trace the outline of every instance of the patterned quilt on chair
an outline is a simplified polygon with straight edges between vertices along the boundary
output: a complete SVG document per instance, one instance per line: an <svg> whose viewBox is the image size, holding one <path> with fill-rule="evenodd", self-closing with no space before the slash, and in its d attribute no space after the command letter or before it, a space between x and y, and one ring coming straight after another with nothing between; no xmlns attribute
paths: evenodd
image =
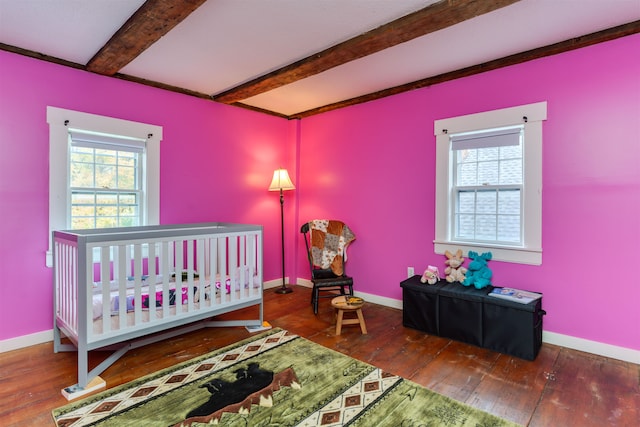
<svg viewBox="0 0 640 427"><path fill-rule="evenodd" d="M355 235L347 225L340 221L334 220L314 220L309 223L311 246L311 255L313 264L318 267L325 269L331 268L334 274L339 276L343 274L343 261L347 260L346 250L347 246L355 239Z"/></svg>

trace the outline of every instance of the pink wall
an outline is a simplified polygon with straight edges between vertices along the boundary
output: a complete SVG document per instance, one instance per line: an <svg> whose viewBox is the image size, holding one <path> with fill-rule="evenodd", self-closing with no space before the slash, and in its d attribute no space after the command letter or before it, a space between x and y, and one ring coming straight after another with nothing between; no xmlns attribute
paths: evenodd
<svg viewBox="0 0 640 427"><path fill-rule="evenodd" d="M48 232L48 126L46 122L46 105L161 125L165 128L161 146L161 222L166 224L184 222L220 221L255 223L264 225L265 259L265 280L280 277L280 229L278 197L266 191L274 169L279 166L292 167L293 124L279 118L76 70L0 51L0 301L0 340L52 329L52 295L51 270L45 266Z"/></svg>
<svg viewBox="0 0 640 427"><path fill-rule="evenodd" d="M417 273L428 264L443 265L444 257L433 254L435 143L432 124L435 119L546 100L549 117L544 126L543 266L526 266L491 261L496 283L544 292L545 330L633 349L640 349L640 316L636 309L640 288L633 280L634 258L640 251L640 60L636 54L640 45L640 34L596 46L399 95L297 121L286 120L79 71L0 51L0 299L0 340L52 329L51 271L44 266L48 221L48 146L47 105L164 125L164 139L161 146L161 222L225 221L259 223L265 226L265 280L281 277L279 205L277 194L266 191L273 169L287 166L298 189L285 195L287 276L308 277L299 226L302 221L322 217L341 218L350 224L358 237L350 248L349 271L355 278L358 291L401 300L400 282L406 275L406 266L415 266Z"/></svg>
<svg viewBox="0 0 640 427"><path fill-rule="evenodd" d="M300 223L316 217L340 218L351 225L358 238L350 248L348 272L355 277L357 290L401 300L399 282L406 277L407 266L414 266L419 273L429 264L444 266L444 257L433 253L434 226L435 154L434 120L443 118L547 100L548 118L544 125L543 172L543 264L535 267L491 261L495 284L544 292L545 330L633 349L640 349L640 315L636 305L640 299L640 287L634 277L636 259L640 254L640 76L640 34L607 43L426 88L304 119L300 144L299 213ZM304 254L298 254L298 264L304 266Z"/></svg>

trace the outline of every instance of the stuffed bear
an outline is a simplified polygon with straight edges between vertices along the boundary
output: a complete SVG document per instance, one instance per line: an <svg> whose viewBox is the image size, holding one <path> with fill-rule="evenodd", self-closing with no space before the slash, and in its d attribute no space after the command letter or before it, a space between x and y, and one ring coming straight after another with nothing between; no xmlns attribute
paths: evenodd
<svg viewBox="0 0 640 427"><path fill-rule="evenodd" d="M444 262L447 266L445 270L446 278L445 276L446 281L450 283L455 282L460 282L462 283L465 279L465 275L467 271L466 267L462 267L464 260L462 250L458 249L455 255L447 250L445 251L445 255L448 259Z"/></svg>
<svg viewBox="0 0 640 427"><path fill-rule="evenodd" d="M487 265L488 261L492 259L492 255L491 252L487 252L480 255L473 251L469 251L469 258L472 260L469 265L466 277L462 284L466 286L474 285L475 289L481 289L490 285L491 284L492 272Z"/></svg>
<svg viewBox="0 0 640 427"><path fill-rule="evenodd" d="M439 273L438 268L430 265L428 267L423 274L420 280L423 283L427 283L431 285L436 284L440 277L439 278Z"/></svg>

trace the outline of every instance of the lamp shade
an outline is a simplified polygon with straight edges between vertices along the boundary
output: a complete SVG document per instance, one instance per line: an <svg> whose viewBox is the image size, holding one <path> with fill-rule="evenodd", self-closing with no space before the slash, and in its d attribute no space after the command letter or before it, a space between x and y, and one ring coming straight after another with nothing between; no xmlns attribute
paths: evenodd
<svg viewBox="0 0 640 427"><path fill-rule="evenodd" d="M274 171L273 178L268 190L270 191L289 190L294 190L295 187L290 178L287 169L278 169Z"/></svg>

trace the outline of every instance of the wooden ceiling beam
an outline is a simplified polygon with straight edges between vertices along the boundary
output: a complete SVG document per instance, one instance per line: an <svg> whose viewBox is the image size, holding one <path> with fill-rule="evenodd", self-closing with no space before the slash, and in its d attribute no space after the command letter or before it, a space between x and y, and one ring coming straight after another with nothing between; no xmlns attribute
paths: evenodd
<svg viewBox="0 0 640 427"><path fill-rule="evenodd" d="M213 96L214 101L231 104L325 71L405 42L515 3L521 0L442 0L415 12L393 21L301 60Z"/></svg>
<svg viewBox="0 0 640 427"><path fill-rule="evenodd" d="M172 29L207 0L147 0L125 23L95 55L88 63L86 67L88 71L110 76L115 74Z"/></svg>
<svg viewBox="0 0 640 427"><path fill-rule="evenodd" d="M300 119L325 112L371 101L413 90L465 77L550 56L636 34L640 32L640 21L634 21L629 23L538 48L457 70L430 77L409 83L320 107L288 116L289 119Z"/></svg>

